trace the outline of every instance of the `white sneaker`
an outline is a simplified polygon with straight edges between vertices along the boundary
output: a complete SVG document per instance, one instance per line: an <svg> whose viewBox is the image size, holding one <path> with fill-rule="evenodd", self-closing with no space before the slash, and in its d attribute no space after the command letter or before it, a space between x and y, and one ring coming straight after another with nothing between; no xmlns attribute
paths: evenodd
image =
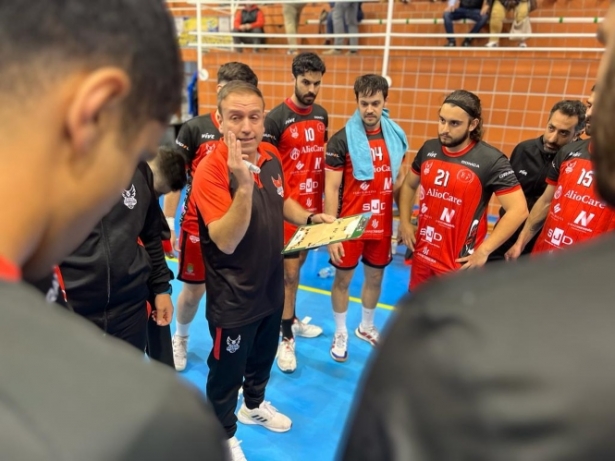
<svg viewBox="0 0 615 461"><path fill-rule="evenodd" d="M278 410L267 401L263 401L259 407L251 410L246 407L245 402L244 401L237 415L239 421L244 424L255 425L261 425L274 432L284 432L289 431L292 425L292 421L286 416L277 411Z"/></svg>
<svg viewBox="0 0 615 461"><path fill-rule="evenodd" d="M315 325L309 324L309 321L303 322L296 317L293 323L292 328L293 335L308 338L313 338L319 336L323 331L321 327Z"/></svg>
<svg viewBox="0 0 615 461"><path fill-rule="evenodd" d="M345 362L347 359L347 350L348 334L341 332L336 332L334 335L333 342L330 350L330 354L333 359L338 362Z"/></svg>
<svg viewBox="0 0 615 461"><path fill-rule="evenodd" d="M525 41L521 41L518 46L521 48L527 48L527 43Z"/></svg>
<svg viewBox="0 0 615 461"><path fill-rule="evenodd" d="M227 440L230 456L230 461L247 461L245 456L240 445L242 443L234 436Z"/></svg>
<svg viewBox="0 0 615 461"><path fill-rule="evenodd" d="M173 337L172 343L173 349L173 355L175 367L176 371L182 371L186 368L187 362L187 350L188 336L180 336L176 334Z"/></svg>
<svg viewBox="0 0 615 461"><path fill-rule="evenodd" d="M491 48L498 47L498 42L496 41L490 41L484 46Z"/></svg>
<svg viewBox="0 0 615 461"><path fill-rule="evenodd" d="M280 343L278 348L277 355L277 364L281 371L285 373L291 373L295 371L297 366L296 360L295 349L295 343L294 339L288 339L284 338Z"/></svg>
<svg viewBox="0 0 615 461"><path fill-rule="evenodd" d="M379 339L379 332L377 328L373 325L367 328L363 329L361 323L355 331L356 336L368 342L373 346L376 347L378 343Z"/></svg>

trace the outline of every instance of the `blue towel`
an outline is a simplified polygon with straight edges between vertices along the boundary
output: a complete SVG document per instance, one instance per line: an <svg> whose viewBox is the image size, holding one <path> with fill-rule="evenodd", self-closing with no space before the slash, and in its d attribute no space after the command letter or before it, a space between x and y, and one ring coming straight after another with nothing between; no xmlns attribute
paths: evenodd
<svg viewBox="0 0 615 461"><path fill-rule="evenodd" d="M374 170L372 158L366 133L363 123L358 110L357 109L345 126L348 145L348 149L353 169L353 176L358 180L373 180L374 176ZM389 116L389 110L384 108L381 119L381 128L391 161L392 179L395 181L401 165L403 157L408 149L408 142L405 134L401 127L391 120Z"/></svg>

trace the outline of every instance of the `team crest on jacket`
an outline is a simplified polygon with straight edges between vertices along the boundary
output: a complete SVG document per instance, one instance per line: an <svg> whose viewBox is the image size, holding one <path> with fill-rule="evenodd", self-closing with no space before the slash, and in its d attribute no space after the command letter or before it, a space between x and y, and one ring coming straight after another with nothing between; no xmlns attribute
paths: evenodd
<svg viewBox="0 0 615 461"><path fill-rule="evenodd" d="M124 205L130 209L132 209L136 206L137 202L136 197L135 199L136 194L136 190L134 184L133 184L129 190L125 190L122 194L122 195L124 199Z"/></svg>
<svg viewBox="0 0 615 461"><path fill-rule="evenodd" d="M239 336L234 340L229 336L227 338L227 346L226 350L231 354L236 352L240 347L241 335L237 335Z"/></svg>
<svg viewBox="0 0 615 461"><path fill-rule="evenodd" d="M282 197L284 197L284 191L282 179L280 175L279 174L277 179L273 178L274 177L271 178L273 183L276 188L276 192Z"/></svg>

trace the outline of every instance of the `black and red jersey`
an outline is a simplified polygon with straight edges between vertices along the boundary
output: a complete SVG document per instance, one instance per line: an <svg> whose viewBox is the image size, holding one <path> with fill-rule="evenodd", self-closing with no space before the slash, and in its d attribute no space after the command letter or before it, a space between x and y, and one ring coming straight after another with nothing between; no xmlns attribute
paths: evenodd
<svg viewBox="0 0 615 461"><path fill-rule="evenodd" d="M546 221L532 253L536 253L565 248L576 243L595 237L605 232L615 229L615 210L605 204L599 196L594 183L593 168L590 152L590 140L583 140L566 145L556 156L547 177L547 183L556 187L555 192Z"/></svg>
<svg viewBox="0 0 615 461"><path fill-rule="evenodd" d="M196 204L200 229L200 243L207 273L206 284L207 291L206 318L218 327L233 328L247 325L282 309L284 301L283 228L283 210L286 193L284 175L278 153L274 146L263 142L258 147L259 157L257 165L261 170L259 174L254 174L251 217L247 231L232 254L223 253L209 236L209 225L225 216L232 204L238 185L235 177L228 167L228 148L221 141L215 150L199 167L195 176L194 200Z"/></svg>
<svg viewBox="0 0 615 461"><path fill-rule="evenodd" d="M493 194L503 195L521 188L507 157L495 148L483 142L472 143L460 152L452 153L436 138L426 142L419 151L412 165L413 172L420 176L419 197L419 220L414 256L439 271L457 270L461 266L454 260L471 254L483 241L487 232L487 206Z"/></svg>
<svg viewBox="0 0 615 461"><path fill-rule="evenodd" d="M215 149L217 143L222 137L216 117L216 111L212 113L196 117L183 124L176 140L176 144L184 154L188 161L188 179L186 187L186 194L180 221L182 229L192 235L198 235L198 221L196 215L196 208L194 202L190 200L193 176L201 160Z"/></svg>
<svg viewBox="0 0 615 461"><path fill-rule="evenodd" d="M268 142L277 147L281 157L286 179L289 196L298 202L306 209L315 213L322 213L322 197L324 190L324 151L327 140L328 118L327 111L319 105L315 104L307 108L301 108L297 106L289 98L269 112L265 120L265 132L263 140Z"/></svg>
<svg viewBox="0 0 615 461"><path fill-rule="evenodd" d="M340 189L340 206L338 210L338 217L348 216L367 212L371 212L372 216L361 239L379 239L392 236L393 185L395 180L392 176L391 161L381 128L366 133L371 151L374 170L374 179L365 181L356 179L353 175L352 161L348 151L348 146L346 129L344 128L335 134L327 144L325 160L327 169L343 171L343 177Z"/></svg>

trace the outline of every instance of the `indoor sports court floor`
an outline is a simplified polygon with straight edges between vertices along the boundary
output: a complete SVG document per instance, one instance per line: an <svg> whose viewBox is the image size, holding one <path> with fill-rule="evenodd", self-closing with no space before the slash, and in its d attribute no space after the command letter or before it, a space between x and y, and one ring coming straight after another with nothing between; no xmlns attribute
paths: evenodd
<svg viewBox="0 0 615 461"><path fill-rule="evenodd" d="M313 323L323 326L324 332L320 337L312 339L299 338L297 344L298 369L292 374L283 374L274 363L271 379L268 386L266 399L293 420L293 427L289 432L281 434L271 432L261 426L247 426L240 424L237 435L248 461L333 461L359 379L372 350L372 346L353 335L361 316L360 291L363 278L360 264L350 289L351 298L348 317L349 340L348 359L345 363L334 362L328 353L335 327L332 314L329 292L333 278L322 279L317 276L318 270L327 266L328 256L325 248L311 252L303 268L297 302L297 315L301 318L310 317ZM181 376L195 384L199 389L204 390L208 370L206 362L211 345L211 341L204 316L204 306L200 306L197 316L191 328L190 335L188 366ZM381 329L392 316L392 306L407 289L409 277L409 267L404 265L402 255L396 255L393 262L385 272L381 304L376 313L375 322ZM180 289L180 284L174 280L174 295L175 301ZM176 273L176 262L170 261L170 268Z"/></svg>

